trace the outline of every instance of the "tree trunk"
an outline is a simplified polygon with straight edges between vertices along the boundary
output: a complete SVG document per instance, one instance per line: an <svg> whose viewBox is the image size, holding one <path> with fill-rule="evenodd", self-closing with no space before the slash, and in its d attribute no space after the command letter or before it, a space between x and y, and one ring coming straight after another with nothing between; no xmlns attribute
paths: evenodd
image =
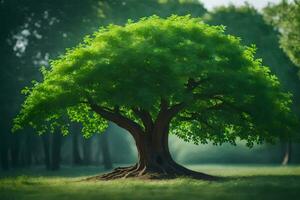
<svg viewBox="0 0 300 200"><path fill-rule="evenodd" d="M91 147L91 143L92 141L90 137L89 139L85 139L83 142L83 163L86 165L90 165L91 163L91 152L92 154Z"/></svg>
<svg viewBox="0 0 300 200"><path fill-rule="evenodd" d="M285 145L284 150L284 156L282 161L282 165L286 165L290 162L291 156L291 151L292 147L291 140L287 141L284 145Z"/></svg>
<svg viewBox="0 0 300 200"><path fill-rule="evenodd" d="M8 146L7 141L8 143L8 138L5 132L5 131L4 129L0 136L1 137L0 144L0 148L1 164L1 168L4 170L8 170L9 168L8 150Z"/></svg>
<svg viewBox="0 0 300 200"><path fill-rule="evenodd" d="M32 153L33 145L36 145L32 143L32 137L31 133L26 133L26 139L25 144L26 142L25 149L25 166L27 167L31 166L32 162Z"/></svg>
<svg viewBox="0 0 300 200"><path fill-rule="evenodd" d="M55 132L57 133L54 133L52 139L52 143L51 164L51 170L59 170L60 166L61 156L61 149L62 137L60 133L59 132Z"/></svg>
<svg viewBox="0 0 300 200"><path fill-rule="evenodd" d="M0 151L1 163L1 167L3 170L7 170L10 168L9 157L10 144L11 138L10 140L11 135L10 133L11 123L10 118L11 120L11 113L6 110L2 110L1 108L0 113L1 113L0 128Z"/></svg>
<svg viewBox="0 0 300 200"><path fill-rule="evenodd" d="M149 134L141 135L138 137L134 138L138 152L139 157L139 161L134 166L117 168L112 172L98 177L98 178L106 180L114 179L118 178L137 177L149 179L153 179L174 178L180 176L185 176L194 178L198 179L213 180L217 178L203 173L193 171L186 168L178 164L173 160L169 151L168 144L168 132L163 132L167 129L163 129L156 132Z"/></svg>
<svg viewBox="0 0 300 200"><path fill-rule="evenodd" d="M44 158L45 160L44 159L45 165L47 170L50 170L51 166L50 165L50 144L49 135L47 134L42 136L43 144L44 154Z"/></svg>
<svg viewBox="0 0 300 200"><path fill-rule="evenodd" d="M153 179L168 178L174 178L180 176L187 176L192 178L208 180L214 180L218 178L206 174L190 170L178 164L173 160L169 151L168 143L169 125L172 119L185 105L184 103L180 103L170 106L168 102L162 98L160 106L160 110L154 122L152 119L151 113L141 108L132 108L133 113L140 118L143 124L144 128L134 121L121 114L119 107L116 105L113 111L104 107L97 105L90 97L88 101L92 110L93 110L104 118L115 123L119 126L127 130L133 137L135 141L139 156L139 161L134 166L117 168L113 172L100 176L88 178L89 179L102 179L107 180L119 178L137 177Z"/></svg>
<svg viewBox="0 0 300 200"><path fill-rule="evenodd" d="M107 132L106 132L102 134L100 138L100 144L102 155L104 168L107 169L112 169L112 164L111 157L109 149L107 134Z"/></svg>
<svg viewBox="0 0 300 200"><path fill-rule="evenodd" d="M79 151L78 134L79 129L78 125L73 124L72 134L73 138L72 142L73 158L73 164L78 165L82 164L82 159L80 157Z"/></svg>
<svg viewBox="0 0 300 200"><path fill-rule="evenodd" d="M11 138L12 138L11 141L11 149L10 153L11 157L11 166L14 168L16 168L20 166L20 145L21 147L20 140L20 135L12 135Z"/></svg>

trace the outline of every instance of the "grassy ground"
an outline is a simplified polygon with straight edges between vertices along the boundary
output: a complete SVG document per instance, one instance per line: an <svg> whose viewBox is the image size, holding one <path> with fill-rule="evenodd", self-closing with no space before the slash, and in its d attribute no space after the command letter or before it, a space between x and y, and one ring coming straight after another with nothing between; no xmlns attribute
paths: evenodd
<svg viewBox="0 0 300 200"><path fill-rule="evenodd" d="M232 200L236 199L240 200L249 199L254 200L265 199L280 200L285 199L289 200L300 198L300 166L283 167L273 166L253 166L237 165L233 166L223 165L207 165L195 166L188 166L195 170L226 177L224 180L216 182L201 181L182 178L178 179L158 181L128 180L105 181L91 182L81 181L83 177L98 173L102 169L94 168L64 168L58 172L47 172L42 169L27 170L21 171L0 172L0 200L7 200L69 200L89 199L114 200L118 199L127 200L191 200L220 199L224 200L228 199Z"/></svg>

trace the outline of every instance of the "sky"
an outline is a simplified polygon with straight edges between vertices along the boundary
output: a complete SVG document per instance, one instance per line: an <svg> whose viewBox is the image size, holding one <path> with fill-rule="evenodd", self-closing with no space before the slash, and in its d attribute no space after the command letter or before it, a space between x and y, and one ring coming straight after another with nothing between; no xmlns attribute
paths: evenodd
<svg viewBox="0 0 300 200"><path fill-rule="evenodd" d="M200 0L208 10L210 10L214 7L216 6L227 5L231 3L235 5L243 5L246 1L250 3L252 5L258 9L260 9L266 6L269 2L273 3L277 3L281 1L282 0Z"/></svg>

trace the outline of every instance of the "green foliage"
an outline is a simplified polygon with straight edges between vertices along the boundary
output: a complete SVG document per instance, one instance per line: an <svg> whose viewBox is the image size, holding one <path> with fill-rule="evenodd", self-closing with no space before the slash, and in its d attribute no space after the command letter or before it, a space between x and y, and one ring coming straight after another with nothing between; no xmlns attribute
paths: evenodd
<svg viewBox="0 0 300 200"><path fill-rule="evenodd" d="M266 18L271 24L275 26L280 33L280 42L281 46L285 52L289 57L294 64L300 67L300 39L299 41L300 35L300 0L289 1L283 0L278 4L274 5L270 5L264 9L264 13Z"/></svg>
<svg viewBox="0 0 300 200"><path fill-rule="evenodd" d="M264 62L279 79L281 83L287 91L291 91L297 98L294 99L296 100L300 98L298 92L300 88L298 87L299 83L298 78L295 74L296 70L294 65L292 64L279 46L278 36L277 35L278 33L271 25L267 24L262 15L252 7L248 6L237 7L233 6L226 7L221 7L217 8L205 16L205 21L210 24L214 25L221 24L226 26L226 33L235 35L239 37L243 38L242 44L246 45L255 44L257 47L257 56L262 58Z"/></svg>
<svg viewBox="0 0 300 200"><path fill-rule="evenodd" d="M95 133L100 132L104 132L108 126L107 122L97 114L96 113L91 111L89 107L85 104L79 104L78 106L70 107L67 110L68 115L70 120L73 122L77 122L82 124L83 126L82 131L81 131L84 137L88 137Z"/></svg>
<svg viewBox="0 0 300 200"><path fill-rule="evenodd" d="M85 136L103 130L106 126L105 120L91 112L87 102L91 99L99 105L111 110L117 107L120 113L139 123L139 119L132 115L132 108L139 108L147 110L155 117L158 112L161 99L166 99L172 105L182 103L186 105L183 111L172 120L171 132L188 141L205 143L210 140L217 144L225 142L235 143L237 137L247 141L250 147L254 142L272 141L277 137L291 134L296 125L295 119L290 110L291 98L290 94L282 92L278 79L270 73L269 68L263 66L261 60L254 58L255 48L242 45L239 38L224 33L224 26L209 26L197 18L173 16L165 19L156 16L152 16L135 23L130 22L123 26L111 25L102 28L76 47L68 50L63 56L51 62L51 69L44 73L44 81L37 84L30 90L22 109L15 121L15 131L27 124L44 131L53 125L65 124L68 115L71 120L83 123Z"/></svg>
<svg viewBox="0 0 300 200"><path fill-rule="evenodd" d="M180 15L185 15L189 14L194 17L201 17L206 11L201 2L197 0L149 0L145 1L137 0L125 0L121 1L103 1L100 3L99 16L103 24L107 24L112 23L122 25L126 23L127 19L138 20L143 17L148 17L154 15L162 17L168 17L173 14Z"/></svg>
<svg viewBox="0 0 300 200"><path fill-rule="evenodd" d="M299 103L300 95L300 85L299 80L296 74L297 70L279 46L279 42L277 36L278 32L264 20L263 16L254 8L248 5L238 7L232 6L220 7L205 15L205 21L210 24L214 25L221 24L226 27L225 33L232 34L243 38L242 43L245 45L256 44L257 48L257 56L261 57L263 61L278 78L284 90L292 93L293 105L292 107L294 112L299 116L300 110L300 101Z"/></svg>

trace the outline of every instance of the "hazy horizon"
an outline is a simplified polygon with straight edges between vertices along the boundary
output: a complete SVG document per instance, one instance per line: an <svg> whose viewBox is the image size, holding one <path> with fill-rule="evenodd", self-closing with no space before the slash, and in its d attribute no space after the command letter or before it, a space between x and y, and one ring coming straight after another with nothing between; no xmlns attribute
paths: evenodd
<svg viewBox="0 0 300 200"><path fill-rule="evenodd" d="M223 5L227 5L231 3L235 5L244 5L246 1L247 2L252 5L256 8L258 9L262 9L263 7L267 6L268 3L277 3L281 1L282 0L200 0L207 9L210 10L215 7Z"/></svg>

